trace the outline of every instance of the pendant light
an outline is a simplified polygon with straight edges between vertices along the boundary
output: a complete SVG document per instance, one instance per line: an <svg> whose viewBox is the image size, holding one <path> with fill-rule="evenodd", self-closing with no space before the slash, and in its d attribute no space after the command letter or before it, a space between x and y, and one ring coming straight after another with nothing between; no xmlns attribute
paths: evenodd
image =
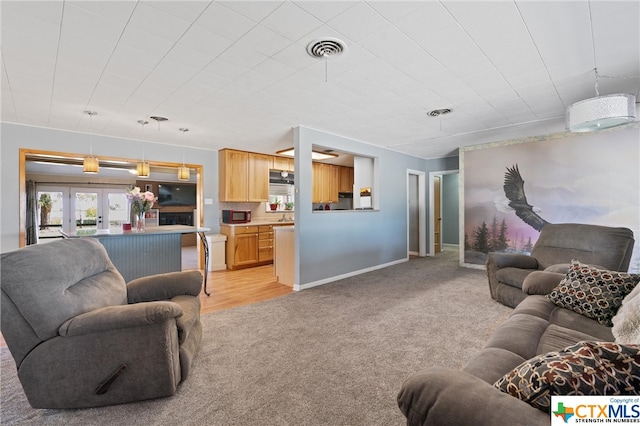
<svg viewBox="0 0 640 426"><path fill-rule="evenodd" d="M572 132L586 132L608 128L628 123L634 121L636 116L635 96L630 94L616 94L600 96L598 88L598 75L597 68L595 68L595 87L596 97L577 102L569 106L566 111L566 129Z"/></svg>
<svg viewBox="0 0 640 426"><path fill-rule="evenodd" d="M186 128L180 128L179 130L183 133L182 150L182 166L178 168L178 179L182 181L189 181L190 179L190 170L189 168L185 166L184 155L185 157L184 138L184 134L190 129Z"/></svg>
<svg viewBox="0 0 640 426"><path fill-rule="evenodd" d="M142 161L138 162L136 167L137 173L138 178L149 178L150 172L150 168L149 163L145 161L144 150L144 142L143 140ZM142 126L143 130L143 138L144 136L144 126L149 122L145 120L138 120L137 122Z"/></svg>
<svg viewBox="0 0 640 426"><path fill-rule="evenodd" d="M94 115L97 115L97 112L85 110L84 113L88 114L90 118L90 155L83 158L83 172L89 174L97 174L99 170L99 161L97 157L93 156L92 143L92 120Z"/></svg>

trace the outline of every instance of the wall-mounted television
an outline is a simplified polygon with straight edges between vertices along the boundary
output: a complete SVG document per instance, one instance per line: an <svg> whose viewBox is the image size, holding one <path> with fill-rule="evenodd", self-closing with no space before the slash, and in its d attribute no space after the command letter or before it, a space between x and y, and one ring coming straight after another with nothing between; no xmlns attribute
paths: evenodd
<svg viewBox="0 0 640 426"><path fill-rule="evenodd" d="M163 206L188 206L196 204L196 184L186 184L173 183L169 184L158 184L158 205Z"/></svg>

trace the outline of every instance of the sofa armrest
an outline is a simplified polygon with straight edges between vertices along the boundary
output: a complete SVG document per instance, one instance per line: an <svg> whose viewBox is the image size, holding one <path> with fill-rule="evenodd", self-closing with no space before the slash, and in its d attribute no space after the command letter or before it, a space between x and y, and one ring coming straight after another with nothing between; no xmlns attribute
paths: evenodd
<svg viewBox="0 0 640 426"><path fill-rule="evenodd" d="M539 265L536 259L530 256L512 253L490 252L487 257L486 264L486 270L491 297L495 300L501 301L501 303L505 303L503 300L499 299L498 290L499 292L500 282L498 278L498 270L505 268L514 268L526 270L537 270Z"/></svg>
<svg viewBox="0 0 640 426"><path fill-rule="evenodd" d="M182 308L178 304L171 302L150 302L125 305L120 305L101 308L79 315L68 320L59 327L59 335L65 337L69 337L142 326L153 324L159 324L167 320L179 317L183 314Z"/></svg>
<svg viewBox="0 0 640 426"><path fill-rule="evenodd" d="M523 280L522 290L529 295L543 295L550 294L555 287L565 278L566 274L554 272L540 271L533 271Z"/></svg>
<svg viewBox="0 0 640 426"><path fill-rule="evenodd" d="M154 275L138 278L131 281L127 284L127 293L128 303L134 303L167 300L177 296L184 295L199 296L201 290L203 277L201 273L195 269L191 271L175 272Z"/></svg>
<svg viewBox="0 0 640 426"><path fill-rule="evenodd" d="M487 258L487 263L493 263L497 269L500 269L508 267L523 269L538 269L538 261L533 257L521 254L510 253L490 252Z"/></svg>
<svg viewBox="0 0 640 426"><path fill-rule="evenodd" d="M407 425L455 425L459 426L492 425L549 425L550 416L520 400L500 391L490 384L472 375L459 371L437 367L423 370L412 375L402 386L397 398L399 408L407 418Z"/></svg>

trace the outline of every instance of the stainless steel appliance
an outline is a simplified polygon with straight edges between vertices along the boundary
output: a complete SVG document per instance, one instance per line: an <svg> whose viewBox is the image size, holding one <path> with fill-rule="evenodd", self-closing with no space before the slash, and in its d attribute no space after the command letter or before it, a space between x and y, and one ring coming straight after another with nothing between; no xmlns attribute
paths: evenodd
<svg viewBox="0 0 640 426"><path fill-rule="evenodd" d="M338 203L334 204L332 208L334 210L353 210L353 192L339 192L338 197Z"/></svg>

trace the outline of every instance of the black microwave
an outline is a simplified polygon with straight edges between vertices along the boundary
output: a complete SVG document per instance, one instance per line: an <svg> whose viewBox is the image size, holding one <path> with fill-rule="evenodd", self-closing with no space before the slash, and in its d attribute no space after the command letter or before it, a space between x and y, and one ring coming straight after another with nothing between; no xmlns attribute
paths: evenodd
<svg viewBox="0 0 640 426"><path fill-rule="evenodd" d="M247 223L251 221L251 211L247 210L222 210L222 222L228 224L243 223Z"/></svg>

